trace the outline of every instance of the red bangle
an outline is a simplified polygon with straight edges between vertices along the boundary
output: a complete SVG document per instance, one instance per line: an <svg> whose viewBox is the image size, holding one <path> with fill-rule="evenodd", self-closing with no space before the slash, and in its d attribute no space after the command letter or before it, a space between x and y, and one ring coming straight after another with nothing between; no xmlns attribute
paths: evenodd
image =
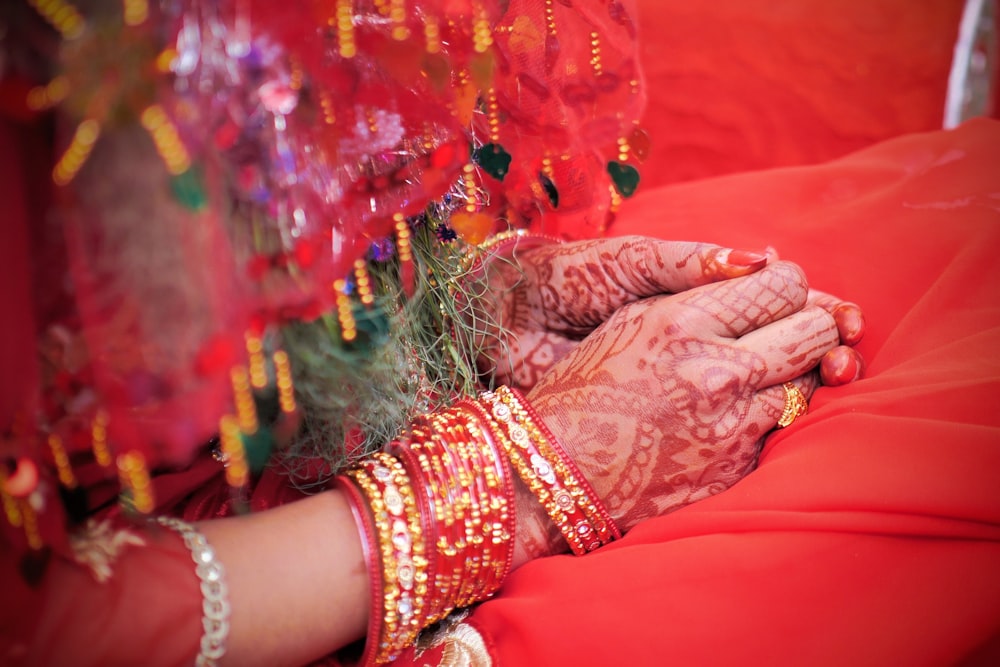
<svg viewBox="0 0 1000 667"><path fill-rule="evenodd" d="M361 490L353 480L345 474L335 478L335 487L343 491L346 496L361 537L364 561L369 578L370 594L370 609L365 649L359 664L365 667L374 666L378 639L382 633L383 616L380 612L383 597L381 560L374 522L368 505Z"/></svg>
<svg viewBox="0 0 1000 667"><path fill-rule="evenodd" d="M494 430L518 474L538 499L561 532L574 553L580 555L593 550L621 536L620 532L590 486L550 432L519 393L506 387L500 387L494 392L486 392L479 398L483 408L498 426Z"/></svg>

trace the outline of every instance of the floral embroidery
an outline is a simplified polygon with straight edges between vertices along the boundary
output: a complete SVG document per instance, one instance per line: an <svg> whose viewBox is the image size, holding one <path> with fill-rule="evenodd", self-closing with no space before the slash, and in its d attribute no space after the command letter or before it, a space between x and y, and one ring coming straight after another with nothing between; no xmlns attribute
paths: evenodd
<svg viewBox="0 0 1000 667"><path fill-rule="evenodd" d="M491 667L493 662L483 638L475 627L462 622L470 613L466 610L457 613L444 620L433 630L424 632L418 640L414 663L426 667Z"/></svg>
<svg viewBox="0 0 1000 667"><path fill-rule="evenodd" d="M127 546L145 546L146 542L141 536L126 529L113 530L110 521L96 521L92 519L87 522L82 530L70 536L70 544L75 560L79 563L88 567L98 583L105 583L113 575L112 566Z"/></svg>

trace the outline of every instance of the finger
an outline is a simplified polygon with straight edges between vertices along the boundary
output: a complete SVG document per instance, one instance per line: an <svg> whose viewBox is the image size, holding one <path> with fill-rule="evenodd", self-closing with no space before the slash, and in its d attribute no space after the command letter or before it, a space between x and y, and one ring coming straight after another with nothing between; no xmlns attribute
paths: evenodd
<svg viewBox="0 0 1000 667"><path fill-rule="evenodd" d="M809 294L808 303L822 308L832 314L837 324L841 340L846 345L856 345L863 338L866 328L866 324L863 312L860 307L853 303L845 301L832 295L816 290L810 290Z"/></svg>
<svg viewBox="0 0 1000 667"><path fill-rule="evenodd" d="M864 371L864 361L860 354L853 348L845 346L839 346L824 354L820 363L820 374L824 385L831 386L839 386L853 382L861 378Z"/></svg>
<svg viewBox="0 0 1000 667"><path fill-rule="evenodd" d="M777 384L764 388L757 392L751 410L749 418L756 428L760 429L761 434L775 429L784 412L788 396L783 385L785 382L789 382L801 391L806 400L810 400L815 390L820 384L819 372L814 370L793 378L787 379ZM802 415L795 419L801 419Z"/></svg>
<svg viewBox="0 0 1000 667"><path fill-rule="evenodd" d="M556 282L570 292L562 295L564 299L571 298L582 289L595 294L602 310L592 314L601 322L622 306L646 297L683 292L695 287L727 279L745 276L760 270L768 263L767 254L724 248L710 244L658 240L634 236L598 240L562 246L558 251L550 248L544 251L550 254L558 253L559 267L556 271L563 280Z"/></svg>
<svg viewBox="0 0 1000 667"><path fill-rule="evenodd" d="M725 337L738 338L801 310L805 306L808 290L804 275L799 267L788 262L778 261L751 275L734 280L717 283L696 288L674 298L686 308L689 317L688 326L700 333L706 332Z"/></svg>
<svg viewBox="0 0 1000 667"><path fill-rule="evenodd" d="M816 307L809 307L754 331L740 338L739 345L755 354L762 360L763 370L760 376L759 386L769 386L803 374L817 367L824 356L839 345L839 337L833 317L823 309Z"/></svg>

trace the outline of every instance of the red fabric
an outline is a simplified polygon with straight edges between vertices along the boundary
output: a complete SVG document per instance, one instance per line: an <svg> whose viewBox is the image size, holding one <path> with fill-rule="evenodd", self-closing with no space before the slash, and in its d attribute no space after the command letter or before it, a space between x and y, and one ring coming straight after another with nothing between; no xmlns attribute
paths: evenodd
<svg viewBox="0 0 1000 667"><path fill-rule="evenodd" d="M482 606L472 617L503 664L662 664L666 662L792 664L990 664L1000 659L1000 472L1000 412L997 400L1000 329L1000 191L995 155L1000 154L1000 126L977 122L957 132L906 137L825 166L748 174L649 192L627 206L613 231L697 239L751 248L772 244L804 266L814 285L859 302L869 314L869 334L860 347L870 364L867 378L849 387L818 392L809 415L769 441L758 470L732 490L636 529L618 544L586 558L561 557L531 564L514 574L501 597ZM947 26L959 2L926 3L919 12L889 13L890 2L867 11L884 20L853 32L846 21L862 10L808 3L770 2L766 8L734 1L714 4L741 28L691 28L677 8L652 40L645 18L646 44L695 43L704 56L723 57L727 68L647 53L654 92L689 108L664 106L659 120L674 133L672 143L653 129L655 156L644 171L647 183L731 170L820 160L921 125L944 107L928 95L912 99L901 91L908 79L894 66L862 88L883 101L874 106L845 104L854 88L836 85L847 64L790 57L769 37L795 35L812 59L838 54L841 42L816 28L833 25L873 49L879 39L898 57L934 59L912 90L938 86L944 39L930 35L929 26ZM68 620L80 595L94 595L95 586L80 569L57 563L42 592L59 592L46 603L37 649L55 651L65 643L67 629L93 639L95 654L126 638L133 664L155 655L167 663L176 663L198 634L197 590L190 561L176 538L159 548L129 550L113 585L96 590L108 595L107 615ZM13 662L39 607L21 606L25 592L20 581L6 583L0 662ZM726 75L741 93L721 102L711 97L711 78ZM814 23L781 23L768 12L782 9L805 21L792 7L812 8ZM760 75L739 68L720 46L741 46ZM657 65L702 72L703 76L674 81L657 77ZM887 39L881 28L917 27L907 40ZM13 576L12 553L2 551L0 571ZM820 83L820 66L840 74ZM805 93L794 85L811 81L817 90ZM219 499L206 490L205 507Z"/></svg>
<svg viewBox="0 0 1000 667"><path fill-rule="evenodd" d="M560 557L530 563L512 575L499 598L481 605L471 619L493 645L500 665L698 664L881 665L997 664L1000 659L1000 414L1000 264L995 256L1000 246L1000 123L980 120L953 132L907 136L824 166L752 173L666 188L641 196L625 213L616 231L712 241L752 249L774 243L785 257L802 263L812 284L862 304L869 319L869 333L859 347L869 364L866 378L848 387L819 389L809 414L768 440L758 470L726 492L636 528L621 541L584 558Z"/></svg>
<svg viewBox="0 0 1000 667"><path fill-rule="evenodd" d="M664 660L702 664L989 664L1000 657L1000 500L996 491L1000 457L1000 415L996 401L1000 368L1000 265L993 256L1000 244L1000 184L993 157L1000 152L1000 124L982 120L954 132L905 137L825 166L754 173L668 188L642 196L626 211L617 231L706 239L752 249L771 243L805 267L814 284L862 304L869 316L869 333L860 348L870 363L866 379L848 387L820 390L813 399L810 414L768 441L759 469L729 491L636 528L621 542L585 558L561 557L532 563L513 574L500 598L482 605L472 617L502 664L662 664ZM103 590L124 605L123 589L144 591L137 603L160 618L197 623L197 595L190 565L175 539L159 564L126 558L113 585ZM43 627L79 630L105 639L128 637L130 647L156 646L160 658L176 643L188 645L196 627L140 635L132 622L103 627L104 617L62 622L62 608L48 604ZM94 587L79 570L63 566L48 584L66 604ZM133 618L128 606L107 605L120 621ZM137 559L162 557L160 550L127 551ZM147 576L152 566L163 568L162 575Z"/></svg>
<svg viewBox="0 0 1000 667"><path fill-rule="evenodd" d="M916 10L911 0L842 0L719 0L705 4L679 0L639 0L641 54L649 89L649 112L645 119L652 141L651 156L642 169L644 187L759 168L818 163L902 134L942 127L947 83L964 0L926 0Z"/></svg>
<svg viewBox="0 0 1000 667"><path fill-rule="evenodd" d="M201 594L190 552L175 533L164 530L153 531L143 530L146 547L127 546L113 565L114 577L99 585L86 568L58 557L51 558L46 575L38 589L29 589L18 575L14 555L7 549L0 551L0 571L4 601L0 619L0 665L95 666L154 664L181 667L191 663L201 631ZM93 604L80 604L86 599Z"/></svg>

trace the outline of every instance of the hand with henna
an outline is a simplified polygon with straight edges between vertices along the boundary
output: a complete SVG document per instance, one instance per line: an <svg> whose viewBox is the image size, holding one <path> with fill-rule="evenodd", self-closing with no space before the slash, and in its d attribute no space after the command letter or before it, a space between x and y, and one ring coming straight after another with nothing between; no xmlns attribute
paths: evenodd
<svg viewBox="0 0 1000 667"><path fill-rule="evenodd" d="M500 325L485 337L478 362L481 373L494 376L496 382L530 389L553 364L562 358L621 307L647 297L677 293L713 282L748 275L766 266L767 255L690 242L674 242L631 236L561 244L531 238L519 239L510 258L493 258L486 263L486 296L479 306L496 315L487 319Z"/></svg>
<svg viewBox="0 0 1000 667"><path fill-rule="evenodd" d="M622 307L544 375L527 396L540 417L554 433L624 531L646 518L661 515L730 487L753 468L764 437L776 427L785 403L784 382L792 382L808 399L820 382L820 363L833 353L850 362L824 370L829 384L842 384L858 377L861 358L841 342L854 343L862 336L864 324L859 308L826 295L809 292L802 272L793 264L778 261L749 276L696 287L680 294L650 298ZM560 538L544 514L519 505L522 541L530 556L561 550Z"/></svg>

